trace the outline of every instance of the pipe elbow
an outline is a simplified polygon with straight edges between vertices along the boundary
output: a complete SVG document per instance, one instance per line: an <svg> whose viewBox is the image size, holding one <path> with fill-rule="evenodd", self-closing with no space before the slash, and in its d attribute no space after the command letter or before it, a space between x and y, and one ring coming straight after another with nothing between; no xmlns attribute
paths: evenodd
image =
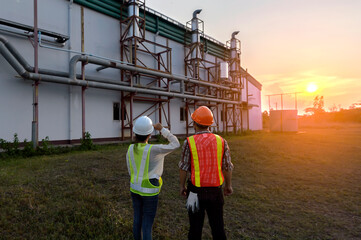
<svg viewBox="0 0 361 240"><path fill-rule="evenodd" d="M202 10L203 9L198 9L194 11L193 14L193 18L197 18L197 16Z"/></svg>
<svg viewBox="0 0 361 240"><path fill-rule="evenodd" d="M4 37L1 35L0 36L0 42L4 43L4 44L8 43L8 40Z"/></svg>
<svg viewBox="0 0 361 240"><path fill-rule="evenodd" d="M240 31L236 31L232 33L232 38L236 38L235 37L239 32Z"/></svg>
<svg viewBox="0 0 361 240"><path fill-rule="evenodd" d="M25 79L32 79L31 76L31 75L28 71L24 71L20 74L22 78L23 77Z"/></svg>
<svg viewBox="0 0 361 240"><path fill-rule="evenodd" d="M76 66L77 62L82 61L80 60L84 60L82 59L86 57L82 55L76 55L72 57L69 63L69 78L74 79L76 79Z"/></svg>
<svg viewBox="0 0 361 240"><path fill-rule="evenodd" d="M82 55L76 55L72 57L70 61L70 64L76 64L79 60L80 62L80 60L82 57Z"/></svg>

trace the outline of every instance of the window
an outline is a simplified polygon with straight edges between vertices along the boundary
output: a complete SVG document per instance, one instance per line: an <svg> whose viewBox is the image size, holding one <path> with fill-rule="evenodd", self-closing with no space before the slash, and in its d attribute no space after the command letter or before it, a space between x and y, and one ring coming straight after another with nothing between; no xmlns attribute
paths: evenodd
<svg viewBox="0 0 361 240"><path fill-rule="evenodd" d="M120 103L113 103L113 120L118 120L119 122L120 118Z"/></svg>
<svg viewBox="0 0 361 240"><path fill-rule="evenodd" d="M182 107L180 109L180 121L185 121L186 113L185 109L186 108Z"/></svg>
<svg viewBox="0 0 361 240"><path fill-rule="evenodd" d="M113 103L113 120L119 121L120 120L126 120L127 112L126 114L126 109L124 108L123 110L124 112L122 117L121 114L120 103L118 102L115 103Z"/></svg>

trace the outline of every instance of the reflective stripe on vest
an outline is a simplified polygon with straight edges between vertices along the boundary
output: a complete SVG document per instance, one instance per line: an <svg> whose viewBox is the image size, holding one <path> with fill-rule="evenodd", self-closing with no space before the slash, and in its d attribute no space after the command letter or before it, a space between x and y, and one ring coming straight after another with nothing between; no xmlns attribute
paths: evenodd
<svg viewBox="0 0 361 240"><path fill-rule="evenodd" d="M219 186L223 184L224 179L222 171L222 161L224 150L224 140L219 136L214 134L208 133L203 134L199 134L192 136L188 138L188 143L190 148L191 158L192 174L191 179L194 186L200 187L204 187Z"/></svg>
<svg viewBox="0 0 361 240"><path fill-rule="evenodd" d="M139 184L135 184L131 183L130 184L131 189L144 193L150 193L150 194L159 192L159 189L157 188L147 188L143 187Z"/></svg>
<svg viewBox="0 0 361 240"><path fill-rule="evenodd" d="M134 144L133 144L129 146L128 153L129 165L131 172L131 178L130 187L132 192L138 193L145 196L148 195L154 195L159 193L160 192L161 183L160 185L159 187L154 186L154 187L148 187L144 186L143 185L146 181L148 186L150 186L151 185L149 181L148 171L149 161L149 154L151 149L151 145L146 145L143 150L141 159L135 159L134 154ZM160 178L160 183L162 182Z"/></svg>

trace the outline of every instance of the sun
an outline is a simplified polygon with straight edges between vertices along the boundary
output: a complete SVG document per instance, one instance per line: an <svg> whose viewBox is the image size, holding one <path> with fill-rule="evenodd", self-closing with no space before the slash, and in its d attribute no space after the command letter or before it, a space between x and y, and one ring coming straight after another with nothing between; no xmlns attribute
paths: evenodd
<svg viewBox="0 0 361 240"><path fill-rule="evenodd" d="M316 91L317 91L318 87L315 83L309 83L307 86L307 92L312 93Z"/></svg>

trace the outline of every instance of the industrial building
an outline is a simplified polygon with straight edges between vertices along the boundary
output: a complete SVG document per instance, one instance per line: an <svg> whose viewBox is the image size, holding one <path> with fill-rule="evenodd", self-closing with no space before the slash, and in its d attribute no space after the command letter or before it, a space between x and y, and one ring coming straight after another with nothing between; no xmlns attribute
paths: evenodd
<svg viewBox="0 0 361 240"><path fill-rule="evenodd" d="M80 140L87 131L96 141L123 140L133 136L132 129L133 121L142 115L147 115L155 122L160 122L177 135L188 135L193 132L191 114L197 106L206 105L213 111L215 121L210 130L217 132L236 132L262 129L261 92L262 85L249 73L241 67L241 45L236 32L223 34L229 35L229 41L223 44L204 33L204 23L201 19L202 12L199 8L189 15L189 22L181 23L165 15L147 7L145 1L131 0L126 1L112 0L2 0L0 11L0 138L11 141L16 132L21 141L26 139L35 143L48 136L53 143L72 143Z"/></svg>

